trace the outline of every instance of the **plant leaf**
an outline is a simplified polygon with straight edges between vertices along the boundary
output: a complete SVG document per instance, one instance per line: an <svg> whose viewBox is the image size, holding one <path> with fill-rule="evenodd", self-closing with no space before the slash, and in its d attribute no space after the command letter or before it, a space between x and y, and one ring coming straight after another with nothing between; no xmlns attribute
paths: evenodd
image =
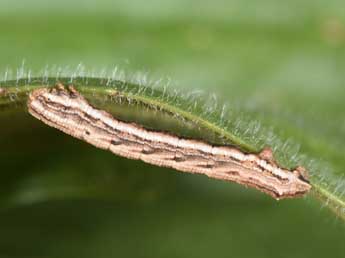
<svg viewBox="0 0 345 258"><path fill-rule="evenodd" d="M317 197L323 204L329 206L338 216L342 216L345 203L340 189L344 183L343 179L336 176L330 169L332 164L314 161L311 154L318 149L313 148L314 138L303 135L307 149L311 153L300 153L296 147L296 143L273 132L268 125L264 126L259 120L262 116L247 110L243 111L235 107L226 109L215 101L199 94L188 94L176 91L172 94L170 89L162 88L153 88L148 85L140 85L129 82L114 80L106 78L77 77L79 78L47 78L43 80L39 78L32 78L29 83L26 79L2 82L3 93L0 102L2 110L25 106L27 95L31 90L42 87L53 87L58 81L65 84L71 83L92 103L98 107L106 109L122 119L136 122L157 130L167 130L178 135L198 138L212 143L234 145L247 152L259 152L265 145L273 148L275 157L279 160L281 165L289 168L299 165L306 166L311 175L312 195ZM72 194L85 192L91 196L103 191L104 187L97 187L88 190L76 187L72 184ZM50 181L54 184L66 184L65 180L43 177L43 182ZM297 128L286 123L280 125L285 127L286 132L292 131L291 135L296 135ZM317 148L330 148L327 143L319 140ZM47 194L46 198L60 195L56 192ZM62 188L62 196L68 196L66 188ZM156 121L152 122L152 117L156 116ZM43 197L38 194L37 200Z"/></svg>

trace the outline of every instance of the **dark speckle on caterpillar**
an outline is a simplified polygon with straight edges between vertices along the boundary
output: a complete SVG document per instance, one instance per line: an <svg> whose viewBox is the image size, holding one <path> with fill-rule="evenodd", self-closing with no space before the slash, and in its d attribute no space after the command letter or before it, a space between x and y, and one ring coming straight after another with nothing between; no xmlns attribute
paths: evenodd
<svg viewBox="0 0 345 258"><path fill-rule="evenodd" d="M281 168L274 160L271 149L266 148L259 154L248 154L234 147L224 146L214 146L202 141L180 138L174 135L157 131L150 131L137 124L122 122L105 111L97 109L89 104L86 99L82 96L71 86L66 89L62 84L58 84L56 88L43 88L35 90L30 94L28 102L28 111L32 115L46 124L102 149L108 150L117 155L132 159L137 159L157 166L173 168L179 171L206 175L212 178L239 183L246 186L253 187L277 199L300 197L311 189L308 179L307 172L302 166L292 170Z"/></svg>

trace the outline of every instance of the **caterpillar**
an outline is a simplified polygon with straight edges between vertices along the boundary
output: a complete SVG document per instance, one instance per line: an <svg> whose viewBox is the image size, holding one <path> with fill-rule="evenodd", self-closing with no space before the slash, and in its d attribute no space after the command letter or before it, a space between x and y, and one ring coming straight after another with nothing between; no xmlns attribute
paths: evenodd
<svg viewBox="0 0 345 258"><path fill-rule="evenodd" d="M203 141L192 139L187 139L164 132L149 130L137 124L120 121L107 112L94 107L71 85L66 87L60 83L54 88L42 88L34 90L30 93L27 104L28 110L30 114L44 123L74 137L84 141L100 149L108 150L117 155L131 159L141 160L147 163L158 166L172 168L179 171L205 175L211 178L235 182L249 187L253 187L277 199L292 198L304 195L311 189L306 170L300 166L292 170L280 167L275 161L270 147L263 149L259 154L251 153L246 153L233 146L215 146Z"/></svg>

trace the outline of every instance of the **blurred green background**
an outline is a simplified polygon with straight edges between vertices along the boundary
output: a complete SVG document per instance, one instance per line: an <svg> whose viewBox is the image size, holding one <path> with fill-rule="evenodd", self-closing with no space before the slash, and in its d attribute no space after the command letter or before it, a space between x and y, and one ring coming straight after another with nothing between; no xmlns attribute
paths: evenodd
<svg viewBox="0 0 345 258"><path fill-rule="evenodd" d="M272 125L283 139L291 138L301 144L301 150L318 159L329 161L336 173L342 174L345 167L344 155L345 151L344 85L345 51L345 2L340 0L324 1L275 1L271 0L257 1L232 0L228 1L124 1L99 0L95 1L48 1L38 0L22 1L0 0L0 71L12 70L13 78L24 59L26 68L38 72L46 67L62 67L73 72L80 62L99 75L117 65L129 73L139 71L147 72L155 79L171 77L177 88L187 90L201 90L221 96L222 102L238 105L268 126ZM0 213L0 257L296 257L345 257L344 225L311 198L278 202L255 191L231 184L151 166L138 161L130 161L94 148L43 125L19 109L0 113L0 125L1 198L4 203L12 199L21 204L11 208L3 208Z"/></svg>

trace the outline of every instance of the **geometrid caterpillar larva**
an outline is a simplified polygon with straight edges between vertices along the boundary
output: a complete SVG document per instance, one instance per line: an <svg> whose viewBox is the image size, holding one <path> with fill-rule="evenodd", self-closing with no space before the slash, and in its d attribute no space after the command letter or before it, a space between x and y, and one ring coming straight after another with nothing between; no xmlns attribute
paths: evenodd
<svg viewBox="0 0 345 258"><path fill-rule="evenodd" d="M265 149L259 154L247 154L234 147L224 146L213 146L205 142L182 138L166 133L148 130L138 125L117 120L111 114L93 107L71 86L66 89L62 84L58 84L56 88L43 88L35 90L30 94L28 102L28 111L32 115L46 124L102 149L108 150L117 155L132 159L138 159L151 164L159 166L173 168L180 171L207 175L212 178L235 182L255 188L270 195L276 199L291 198L303 195L310 190L311 186L308 181L305 169L299 167L293 170L289 170L279 167L274 160L270 149Z"/></svg>

